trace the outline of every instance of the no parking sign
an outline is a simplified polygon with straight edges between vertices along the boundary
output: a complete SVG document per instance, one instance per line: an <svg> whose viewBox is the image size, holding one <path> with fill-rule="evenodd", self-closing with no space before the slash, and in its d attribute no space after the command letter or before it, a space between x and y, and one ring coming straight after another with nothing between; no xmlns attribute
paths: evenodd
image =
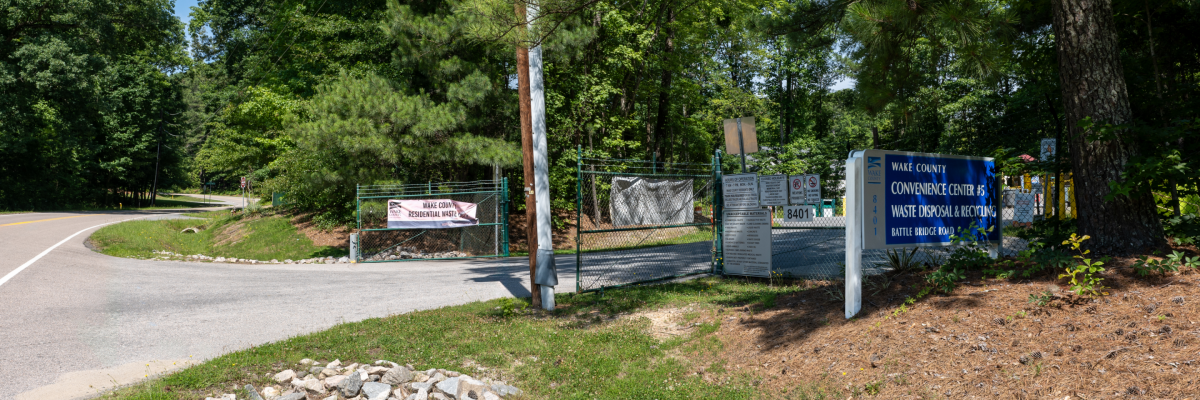
<svg viewBox="0 0 1200 400"><path fill-rule="evenodd" d="M791 204L819 204L820 200L820 175L814 174L805 174L803 175L790 175L788 180L789 194Z"/></svg>

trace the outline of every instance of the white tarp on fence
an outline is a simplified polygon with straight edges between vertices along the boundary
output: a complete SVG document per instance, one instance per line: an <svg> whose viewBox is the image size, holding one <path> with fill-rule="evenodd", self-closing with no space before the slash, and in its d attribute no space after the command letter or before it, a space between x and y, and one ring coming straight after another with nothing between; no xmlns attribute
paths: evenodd
<svg viewBox="0 0 1200 400"><path fill-rule="evenodd" d="M617 177L612 179L610 207L614 226L659 225L686 224L694 222L693 207L693 179L682 180L650 179L635 177Z"/></svg>

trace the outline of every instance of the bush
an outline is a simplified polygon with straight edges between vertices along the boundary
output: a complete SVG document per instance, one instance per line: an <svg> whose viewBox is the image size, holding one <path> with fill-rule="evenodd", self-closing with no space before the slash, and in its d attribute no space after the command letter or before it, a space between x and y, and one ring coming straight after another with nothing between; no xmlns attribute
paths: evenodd
<svg viewBox="0 0 1200 400"><path fill-rule="evenodd" d="M1174 238L1175 242L1180 245L1196 244L1200 239L1200 215L1190 214L1177 217L1167 218L1163 220L1166 236Z"/></svg>

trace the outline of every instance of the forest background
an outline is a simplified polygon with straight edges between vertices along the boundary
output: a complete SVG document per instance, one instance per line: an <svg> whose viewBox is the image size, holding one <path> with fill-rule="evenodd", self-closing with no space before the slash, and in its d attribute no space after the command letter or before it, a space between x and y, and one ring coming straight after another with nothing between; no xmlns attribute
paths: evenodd
<svg viewBox="0 0 1200 400"><path fill-rule="evenodd" d="M539 42L544 48L551 191L555 209L574 209L576 149L591 157L659 160L666 169L673 162L707 163L723 143L721 119L756 116L760 147L751 164L760 173L820 173L827 184L841 179L840 163L851 149L871 148L998 157L1010 172L1071 172L1090 162L1065 142L1075 139L1134 143L1111 185L1080 194L1101 198L1150 196L1169 233L1196 230L1199 151L1194 123L1200 73L1200 2L1185 0L1126 1L1111 5L1111 22L1131 117L1116 121L1073 119L1064 107L1060 57L1051 0L944 1L826 0L547 0L530 36L515 36L512 21L498 18L514 4L495 0L200 0L186 26L172 14L170 0L0 0L0 211L105 206L167 188L188 189L210 181L235 190L240 176L250 176L260 193L285 192L296 210L317 213L316 221L329 228L353 221L355 184L491 180L498 165L513 189L522 187L515 47ZM1060 162L1019 162L1018 154L1038 155L1039 140L1061 136ZM834 81L854 79L854 88L830 91ZM515 212L523 206L518 188L511 193ZM738 169L727 157L725 170Z"/></svg>

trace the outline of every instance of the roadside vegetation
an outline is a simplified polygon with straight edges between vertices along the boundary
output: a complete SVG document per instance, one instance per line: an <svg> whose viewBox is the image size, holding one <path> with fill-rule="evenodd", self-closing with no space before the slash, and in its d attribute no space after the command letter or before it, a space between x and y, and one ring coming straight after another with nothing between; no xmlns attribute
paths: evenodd
<svg viewBox="0 0 1200 400"><path fill-rule="evenodd" d="M330 256L339 257L348 254L345 249L327 246L317 246L293 225L288 216L260 211L249 212L244 214L227 211L216 211L204 213L189 214L183 219L130 221L104 227L93 234L89 240L100 253L119 257L142 258L153 258L157 256L156 251L166 251L186 255L201 254L209 256L258 260L280 260Z"/></svg>
<svg viewBox="0 0 1200 400"><path fill-rule="evenodd" d="M715 335L722 322L695 323L697 315L749 304L762 304L797 289L715 278L613 291L606 294L560 294L558 308L552 314L530 308L526 299L500 299L338 325L331 329L224 355L188 369L105 395L104 399L154 399L198 398L227 392L233 383L259 386L275 384L269 377L281 366L294 367L304 358L367 362L382 359L429 368L452 368L477 377L486 376L507 381L527 392L525 398L722 399L757 399L754 375L733 371L715 360L724 347ZM655 312L664 308L693 310L666 314Z"/></svg>
<svg viewBox="0 0 1200 400"><path fill-rule="evenodd" d="M366 363L381 359L428 368L445 368L508 382L526 391L525 398L655 398L659 399L730 398L816 399L868 396L926 398L958 398L1024 391L1037 398L1134 396L1177 397L1190 393L1200 368L1196 301L1200 301L1200 254L1194 246L1182 246L1138 257L1095 257L1083 247L1090 239L1042 221L1020 231L1032 244L1017 256L991 260L976 238L981 230L959 232L954 246L939 252L891 251L885 262L887 272L864 279L862 311L849 321L843 317L844 283L837 280L706 278L558 297L558 308L551 313L529 308L527 299L500 299L338 325L327 330L220 356L205 363L103 396L116 399L197 398L228 392L230 387L277 385L269 376L279 370L296 367L302 358Z"/></svg>

